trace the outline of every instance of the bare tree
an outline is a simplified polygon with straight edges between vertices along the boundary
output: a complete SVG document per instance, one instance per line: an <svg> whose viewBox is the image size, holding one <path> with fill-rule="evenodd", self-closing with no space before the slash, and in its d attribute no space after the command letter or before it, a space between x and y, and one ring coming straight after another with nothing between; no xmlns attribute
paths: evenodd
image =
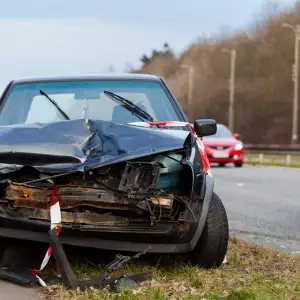
<svg viewBox="0 0 300 300"><path fill-rule="evenodd" d="M223 32L214 39L203 38L199 39L177 58L173 57L154 56L149 63L141 68L140 72L155 74L165 77L185 109L188 102L188 84L180 65L185 64L192 66L201 76L195 77L192 101L194 118L204 117L209 118L214 118L219 122L227 125L228 115L228 57L220 54L222 48L235 48L238 54L236 61L235 104L234 110L235 130L240 133L246 143L275 143L288 144L291 140L293 87L291 66L294 60L294 38L292 34L288 34L280 25L285 22L292 24L300 23L300 3L298 2L291 8L283 9L279 5L270 4L262 15L252 23L246 32L231 34ZM169 45L164 45L165 50ZM300 128L298 123L298 133Z"/></svg>

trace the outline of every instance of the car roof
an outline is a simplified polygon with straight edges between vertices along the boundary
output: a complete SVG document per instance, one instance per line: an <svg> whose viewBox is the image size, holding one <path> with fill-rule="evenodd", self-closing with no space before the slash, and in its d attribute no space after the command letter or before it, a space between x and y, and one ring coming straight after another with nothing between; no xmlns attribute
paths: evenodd
<svg viewBox="0 0 300 300"><path fill-rule="evenodd" d="M80 81L113 80L121 80L146 81L159 82L161 81L161 77L153 75L147 74L143 74L126 73L122 74L100 74L90 75L72 76L50 77L43 77L29 78L14 80L13 79L12 84L16 85L30 83L50 82L65 81Z"/></svg>

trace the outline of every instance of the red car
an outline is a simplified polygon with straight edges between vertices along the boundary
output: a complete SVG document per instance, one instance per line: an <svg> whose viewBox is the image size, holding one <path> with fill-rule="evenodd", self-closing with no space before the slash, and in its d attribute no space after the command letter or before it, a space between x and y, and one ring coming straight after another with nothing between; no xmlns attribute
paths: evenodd
<svg viewBox="0 0 300 300"><path fill-rule="evenodd" d="M210 163L217 163L221 166L225 166L226 163L233 163L237 167L242 167L244 158L244 149L243 144L240 140L240 135L236 133L233 134L226 126L222 124L217 124L217 130L216 134L203 138L203 142L205 146L206 152L208 158Z"/></svg>

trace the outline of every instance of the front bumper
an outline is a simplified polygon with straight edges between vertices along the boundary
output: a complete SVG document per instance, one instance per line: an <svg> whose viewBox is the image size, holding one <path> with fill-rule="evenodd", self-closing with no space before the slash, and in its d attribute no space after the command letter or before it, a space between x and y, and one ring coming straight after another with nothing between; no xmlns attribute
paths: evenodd
<svg viewBox="0 0 300 300"><path fill-rule="evenodd" d="M243 162L244 158L244 156L243 155L239 155L237 156L231 156L227 158L220 158L208 157L210 163L230 163Z"/></svg>
<svg viewBox="0 0 300 300"><path fill-rule="evenodd" d="M183 230L178 222L171 222L159 223L155 226L150 226L150 224L138 224L126 227L108 226L104 226L96 229L80 228L71 224L63 224L63 228L59 237L62 244L67 245L86 247L107 250L137 252L141 252L146 248L151 247L149 252L156 253L182 253L190 251L194 248L200 237L205 224L213 190L213 178L207 175L203 181L203 200L202 210L200 215L198 221L191 223L188 231ZM0 215L0 237L49 243L48 231L50 226L49 222L27 220L5 215Z"/></svg>
<svg viewBox="0 0 300 300"><path fill-rule="evenodd" d="M243 162L244 160L244 151L242 150L238 150L230 149L226 151L222 151L222 156L219 155L218 151L206 150L206 153L210 163L228 163Z"/></svg>
<svg viewBox="0 0 300 300"><path fill-rule="evenodd" d="M114 228L113 232L108 230L104 231L82 231L79 229L72 229L63 223L63 228L59 236L60 240L63 245L67 245L92 248L107 250L140 252L151 246L150 252L155 253L176 253L185 252L190 250L190 245L187 239L181 240L178 234L179 228L167 226L161 230L162 228L155 233L149 231L149 225L147 232L146 228L133 231L125 231L124 228ZM50 242L48 234L49 229L49 225L44 222L32 221L22 221L5 217L0 216L0 237L48 243Z"/></svg>

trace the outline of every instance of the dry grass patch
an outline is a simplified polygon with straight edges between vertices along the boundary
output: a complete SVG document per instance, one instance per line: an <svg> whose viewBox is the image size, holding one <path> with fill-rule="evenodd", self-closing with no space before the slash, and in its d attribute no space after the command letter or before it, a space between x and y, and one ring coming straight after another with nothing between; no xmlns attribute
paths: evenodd
<svg viewBox="0 0 300 300"><path fill-rule="evenodd" d="M233 239L231 238L228 251L228 263L223 265L221 268L212 270L205 270L195 267L171 262L164 258L160 260L158 266L144 262L135 263L129 264L114 274L120 274L128 272L151 272L154 278L150 281L144 282L139 288L132 290L123 290L118 294L110 292L107 290L93 290L89 289L84 292L74 291L68 291L64 287L58 286L50 289L47 293L48 299L72 299L76 300L91 299L120 299L124 300L131 299L154 299L184 299L182 300L204 299L300 299L300 258L287 255L276 251ZM102 269L88 263L77 264L74 265L77 275L80 279L95 277L101 273Z"/></svg>

